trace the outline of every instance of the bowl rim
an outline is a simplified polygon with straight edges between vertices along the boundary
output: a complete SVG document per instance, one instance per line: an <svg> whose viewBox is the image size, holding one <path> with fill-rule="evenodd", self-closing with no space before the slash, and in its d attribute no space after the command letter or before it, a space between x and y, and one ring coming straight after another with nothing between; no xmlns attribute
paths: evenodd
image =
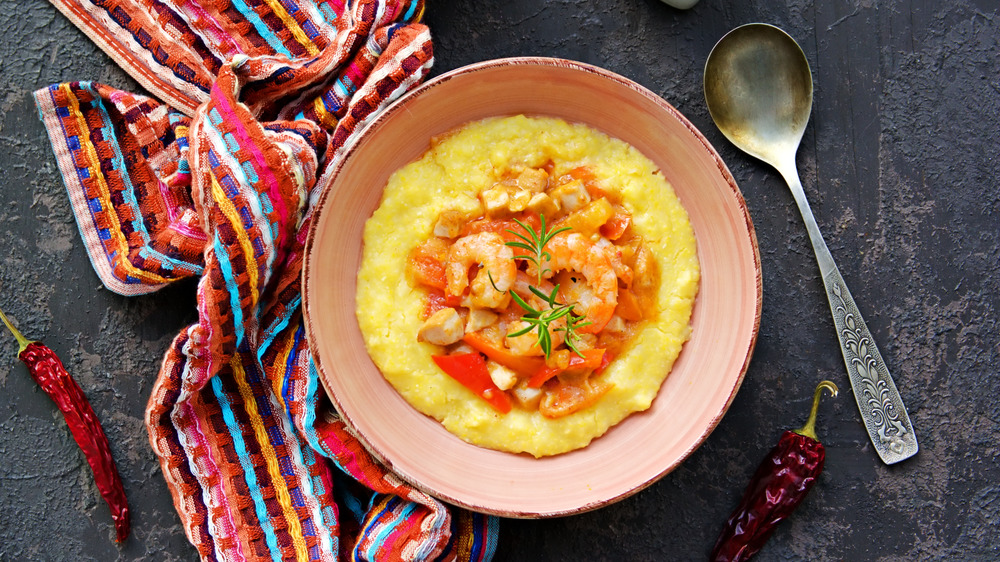
<svg viewBox="0 0 1000 562"><path fill-rule="evenodd" d="M448 503L478 512L497 516L528 519L558 517L579 514L598 509L630 497L652 485L677 468L699 448L716 428L729 409L744 380L756 346L762 314L763 296L761 258L755 229L744 197L725 162L701 131L675 107L651 90L624 76L592 64L556 57L534 56L517 56L485 60L458 67L430 79L402 95L362 125L359 131L337 152L339 159L319 178L321 192L315 202L303 251L303 264L301 276L302 312L309 349L324 391L350 434L359 440L365 450L391 472L418 490ZM350 160L355 147L397 112L405 111L408 100L442 85L455 78L508 65L548 66L571 69L597 75L632 90L652 102L686 128L713 160L730 191L745 222L755 275L754 310L750 335L738 376L734 380L725 403L715 414L698 437L677 458L675 462L619 494L572 508L543 511L500 509L489 508L427 486L417 478L401 470L360 432L356 430L350 414L342 409L336 396L328 387L326 372L315 344L314 327L309 310L310 276L314 253L310 250L314 245L326 201L331 196L333 183Z"/></svg>

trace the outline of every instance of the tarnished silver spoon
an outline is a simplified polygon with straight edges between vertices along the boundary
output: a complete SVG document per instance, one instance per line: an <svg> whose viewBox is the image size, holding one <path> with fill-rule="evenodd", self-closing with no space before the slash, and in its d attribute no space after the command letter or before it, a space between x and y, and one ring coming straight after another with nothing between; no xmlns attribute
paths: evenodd
<svg viewBox="0 0 1000 562"><path fill-rule="evenodd" d="M862 417L876 451L885 463L892 464L916 454L918 446L908 415L893 381L822 236L811 211L797 172L795 156L811 113L813 86L808 61L797 43L785 32L769 24L753 23L733 29L715 45L707 60L704 73L704 87L707 105L714 121L723 134L739 148L776 168L787 182L804 220L820 269L849 377Z"/></svg>

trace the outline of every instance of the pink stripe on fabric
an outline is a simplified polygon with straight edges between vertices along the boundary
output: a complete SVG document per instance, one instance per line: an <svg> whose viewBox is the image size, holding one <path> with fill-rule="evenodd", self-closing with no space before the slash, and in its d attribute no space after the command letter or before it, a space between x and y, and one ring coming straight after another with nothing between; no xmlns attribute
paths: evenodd
<svg viewBox="0 0 1000 562"><path fill-rule="evenodd" d="M203 496L210 515L208 519L209 529L215 528L219 530L218 520L213 516L216 510L212 506L228 506L225 489L221 485L223 478L220 470L212 455L208 454L198 457L189 453L188 457L193 465L205 467L209 476L214 476L219 485L215 486L208 485L209 478L202 478L195 474L203 486ZM230 537L234 546L229 554L220 551L220 540L214 540L216 551L220 553L220 558L224 560L245 561L246 558L241 550L235 523L232 518L232 508L226 507L221 510L225 512L223 533L215 534L210 533L214 537ZM212 450L204 433L201 428L202 422L201 418L197 416L190 402L185 402L177 405L179 418L188 418L191 431L183 434L195 442L207 452ZM178 436L183 433L178 430ZM175 428L179 427L175 421ZM190 451L186 445L185 450Z"/></svg>
<svg viewBox="0 0 1000 562"><path fill-rule="evenodd" d="M415 517L402 517L405 505L401 505L396 507L392 512L392 520L381 521L376 524L380 527L386 526L395 529L384 537L381 542L383 547L389 547L390 550L397 550L388 545L401 543L400 539L408 535L411 529L415 527L419 529L423 520ZM426 535L426 532L421 532L420 535Z"/></svg>
<svg viewBox="0 0 1000 562"><path fill-rule="evenodd" d="M156 178L158 190L165 204L168 218L172 223L177 221L178 213L178 207L172 203L170 190L169 186L158 177Z"/></svg>
<svg viewBox="0 0 1000 562"><path fill-rule="evenodd" d="M213 97L218 102L216 106L220 111L224 119L231 119L240 142L240 146L248 151L253 158L259 177L266 180L269 187L268 192L275 212L279 218L279 237L274 246L280 248L280 241L284 236L285 227L288 220L288 211L280 192L280 187L276 178L267 163L263 153L259 151L257 145L250 138L243 124L237 117L235 111L229 103L227 96L223 95L217 84L213 86Z"/></svg>
<svg viewBox="0 0 1000 562"><path fill-rule="evenodd" d="M215 29L209 29L206 27L196 28L208 35L214 40L216 46L224 48L226 50L217 54L231 57L236 54L243 54L243 52L235 42L224 31L222 27L216 19L199 5L190 1L182 1L176 6L179 11L188 10L202 20L207 20Z"/></svg>
<svg viewBox="0 0 1000 562"><path fill-rule="evenodd" d="M207 240L207 235L202 231L193 229L190 225L185 222L177 222L172 225L173 229L180 234L196 240Z"/></svg>
<svg viewBox="0 0 1000 562"><path fill-rule="evenodd" d="M357 456L354 451L340 445L335 435L331 436L325 436L322 440L323 444L331 454L331 455L345 471L361 483L370 488L376 488L375 483L358 463ZM331 447L331 441L335 445Z"/></svg>

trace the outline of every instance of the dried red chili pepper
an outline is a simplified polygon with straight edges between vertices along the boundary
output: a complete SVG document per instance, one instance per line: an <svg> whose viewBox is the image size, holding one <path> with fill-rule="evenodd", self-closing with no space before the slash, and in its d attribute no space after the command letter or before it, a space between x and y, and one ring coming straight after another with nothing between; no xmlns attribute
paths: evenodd
<svg viewBox="0 0 1000 562"><path fill-rule="evenodd" d="M68 373L55 353L40 342L27 340L8 320L1 309L0 318L16 338L19 345L18 357L27 367L32 377L60 409L76 442L81 449L93 472L98 489L110 508L116 531L116 541L121 542L128 536L130 529L130 517L127 501L118 471L110 452L109 444L101 425L81 388Z"/></svg>
<svg viewBox="0 0 1000 562"><path fill-rule="evenodd" d="M823 469L826 449L817 439L815 431L816 414L823 389L829 390L832 396L836 396L839 390L833 382L823 380L817 385L809 417L805 425L801 429L785 431L778 443L761 463L746 489L741 502L728 519L710 555L710 560L714 562L731 562L748 560L759 551L772 534L777 524L788 516L801 503Z"/></svg>

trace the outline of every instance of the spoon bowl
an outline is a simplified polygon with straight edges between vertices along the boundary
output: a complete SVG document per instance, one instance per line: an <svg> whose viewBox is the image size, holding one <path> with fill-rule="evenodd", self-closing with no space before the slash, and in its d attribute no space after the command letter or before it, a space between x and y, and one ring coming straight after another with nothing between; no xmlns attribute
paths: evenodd
<svg viewBox="0 0 1000 562"><path fill-rule="evenodd" d="M787 182L805 223L817 260L849 377L861 415L875 449L884 463L891 464L903 460L917 453L918 447L910 420L890 374L821 234L804 193L795 164L795 156L810 116L813 93L811 72L806 58L798 44L786 33L773 25L754 23L736 28L721 39L712 50L705 65L704 86L707 106L718 128L737 147L775 167Z"/></svg>
<svg viewBox="0 0 1000 562"><path fill-rule="evenodd" d="M735 29L720 40L713 50L705 66L704 79L705 96L712 118L724 135L734 144L746 152L780 169L779 163L790 154L793 158L810 117L813 94L812 78L807 59L799 46L788 34L776 27L766 24L750 24Z"/></svg>

